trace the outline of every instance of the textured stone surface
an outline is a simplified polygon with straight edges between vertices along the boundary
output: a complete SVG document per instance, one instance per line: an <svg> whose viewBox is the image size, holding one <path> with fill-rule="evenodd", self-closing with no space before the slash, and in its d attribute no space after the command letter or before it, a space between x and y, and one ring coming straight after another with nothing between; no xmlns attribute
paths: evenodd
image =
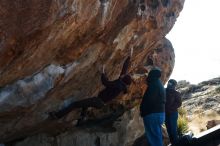
<svg viewBox="0 0 220 146"><path fill-rule="evenodd" d="M103 87L100 81L100 74L99 70L104 64L106 67L106 72L110 80L116 79L119 75L123 62L133 47L132 65L129 70L135 81L129 89L129 94L120 96L109 105L110 110L112 105L116 105L120 104L125 106L127 110L136 105L139 101L133 103L132 97L141 97L145 88L143 80L141 77L145 72L139 66L158 66L163 70L162 79L165 82L170 75L174 65L174 54L172 46L170 42L164 38L174 24L183 6L184 0L170 0L166 1L152 0L141 1L137 0L50 0L0 0L0 107L0 142L6 142L43 132L56 134L65 131L70 127L73 127L75 121L79 116L79 110L74 111L64 118L58 121L51 121L45 120L47 117L47 112L56 110L73 101L79 100L95 96ZM94 119L106 114L103 110L98 111L91 109L91 111L101 113L95 115Z"/></svg>
<svg viewBox="0 0 220 146"><path fill-rule="evenodd" d="M67 145L72 146L70 145L77 146L132 146L133 140L135 139L142 134L144 129L142 123L141 119L138 114L139 110L138 108L135 108L131 110L122 115L119 120L121 121L115 121L114 125L117 129L109 129L109 127L99 127L93 126L89 128L78 129L76 128L69 130L69 131L56 136L46 135L45 134L33 136L33 137L26 138L25 140L16 143L11 145L16 146L69 146Z"/></svg>
<svg viewBox="0 0 220 146"><path fill-rule="evenodd" d="M206 126L207 128L208 129L209 129L216 126L220 124L220 120L210 120L212 121L208 121Z"/></svg>

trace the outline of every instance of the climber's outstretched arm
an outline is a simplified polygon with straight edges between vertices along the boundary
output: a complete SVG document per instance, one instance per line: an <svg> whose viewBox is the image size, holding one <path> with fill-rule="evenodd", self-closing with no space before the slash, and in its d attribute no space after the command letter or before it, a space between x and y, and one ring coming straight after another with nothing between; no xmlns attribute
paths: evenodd
<svg viewBox="0 0 220 146"><path fill-rule="evenodd" d="M126 74L128 74L128 70L131 64L130 58L132 57L128 56L123 65L122 70L120 74L120 76L122 76Z"/></svg>
<svg viewBox="0 0 220 146"><path fill-rule="evenodd" d="M133 48L130 49L130 54L126 59L123 65L122 70L120 74L120 76L122 76L128 74L128 71L131 65L131 57L133 54Z"/></svg>

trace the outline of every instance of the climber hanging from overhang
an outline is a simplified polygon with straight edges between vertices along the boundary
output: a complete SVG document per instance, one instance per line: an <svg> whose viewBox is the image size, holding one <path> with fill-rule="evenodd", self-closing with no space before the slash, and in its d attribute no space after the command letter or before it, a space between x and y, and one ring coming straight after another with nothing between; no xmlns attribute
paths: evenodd
<svg viewBox="0 0 220 146"><path fill-rule="evenodd" d="M93 97L78 101L72 103L58 111L54 111L49 113L49 118L52 119L59 119L63 117L73 110L74 109L78 108L82 108L82 110L81 115L79 120L84 120L82 119L86 116L85 115L87 108L91 107L98 108L98 109L104 107L106 103L107 103L115 98L121 93L127 94L127 86L129 86L130 85L132 81L131 77L128 72L128 68L130 67L131 61L130 61L132 53L133 53L133 49L131 49L131 55L127 57L123 65L122 70L118 79L111 81L109 81L105 73L105 67L103 67L101 77L102 84L106 87L101 91L100 91L97 97Z"/></svg>

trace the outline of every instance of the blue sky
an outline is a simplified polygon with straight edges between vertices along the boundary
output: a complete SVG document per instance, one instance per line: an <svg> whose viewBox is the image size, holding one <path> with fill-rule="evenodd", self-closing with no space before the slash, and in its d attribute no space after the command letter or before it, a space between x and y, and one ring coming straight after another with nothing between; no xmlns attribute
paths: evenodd
<svg viewBox="0 0 220 146"><path fill-rule="evenodd" d="M171 31L166 37L172 42L175 52L176 58L175 62L175 66L171 78L178 80L186 80L191 82L195 84L200 82L206 80L220 76L220 10L219 8L220 4L220 0L185 0L184 8L180 15L177 19L176 23Z"/></svg>

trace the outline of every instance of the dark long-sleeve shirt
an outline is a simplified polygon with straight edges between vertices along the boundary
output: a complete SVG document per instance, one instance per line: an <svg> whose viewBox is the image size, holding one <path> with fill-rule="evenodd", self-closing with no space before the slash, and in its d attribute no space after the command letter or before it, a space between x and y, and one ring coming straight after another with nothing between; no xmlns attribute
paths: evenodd
<svg viewBox="0 0 220 146"><path fill-rule="evenodd" d="M166 114L172 113L173 112L177 112L177 110L181 105L182 103L180 93L174 89L171 89L167 88L166 91L166 101L165 108Z"/></svg>
<svg viewBox="0 0 220 146"><path fill-rule="evenodd" d="M105 86L105 90L104 88L98 95L98 98L100 98L105 102L106 102L110 101L118 96L121 92L126 93L127 93L127 89L126 84L122 82L120 78L116 80L112 81L109 81L105 74L102 74L101 77L102 84Z"/></svg>

